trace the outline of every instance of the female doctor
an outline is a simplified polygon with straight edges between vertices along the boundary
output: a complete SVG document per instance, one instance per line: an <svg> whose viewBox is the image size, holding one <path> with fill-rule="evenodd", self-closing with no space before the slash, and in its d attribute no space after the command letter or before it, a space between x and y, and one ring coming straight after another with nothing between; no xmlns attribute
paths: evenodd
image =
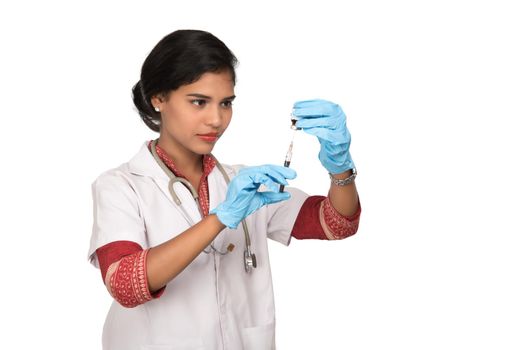
<svg viewBox="0 0 524 350"><path fill-rule="evenodd" d="M324 100L301 101L294 104L293 109L297 127L318 138L320 145L319 160L327 171L332 183L327 196L311 196L293 187L279 193L279 187L297 175L292 169L276 165L237 167L222 165L210 154L215 144L225 132L231 120L234 95L236 58L223 42L208 32L193 30L180 30L167 35L154 47L142 66L140 81L133 88L134 103L142 119L148 127L160 133L157 140L144 142L138 153L129 161L100 175L93 183L94 221L89 256L91 263L100 268L105 286L114 299L104 326L102 347L109 350L170 349L275 349L275 311L267 242L267 238L289 245L291 239L342 239L355 233L358 227L360 206L354 181L356 171L349 152L350 138L344 113L338 105Z"/></svg>

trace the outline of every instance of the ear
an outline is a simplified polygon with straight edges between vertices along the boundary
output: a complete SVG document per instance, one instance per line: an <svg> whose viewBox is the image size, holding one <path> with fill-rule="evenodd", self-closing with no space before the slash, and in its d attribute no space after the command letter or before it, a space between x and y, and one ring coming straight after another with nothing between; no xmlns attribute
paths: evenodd
<svg viewBox="0 0 524 350"><path fill-rule="evenodd" d="M162 94L158 94L151 97L151 103L154 109L156 107L162 109L162 105L165 101L165 96Z"/></svg>

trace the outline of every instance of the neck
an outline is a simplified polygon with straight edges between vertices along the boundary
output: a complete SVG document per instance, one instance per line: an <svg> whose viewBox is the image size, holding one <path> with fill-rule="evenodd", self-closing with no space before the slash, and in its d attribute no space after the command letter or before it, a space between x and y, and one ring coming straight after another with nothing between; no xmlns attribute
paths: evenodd
<svg viewBox="0 0 524 350"><path fill-rule="evenodd" d="M183 147L170 138L160 135L158 142L158 144L167 154L174 162L177 168L180 172L186 176L192 176L195 174L202 174L202 155L193 152Z"/></svg>

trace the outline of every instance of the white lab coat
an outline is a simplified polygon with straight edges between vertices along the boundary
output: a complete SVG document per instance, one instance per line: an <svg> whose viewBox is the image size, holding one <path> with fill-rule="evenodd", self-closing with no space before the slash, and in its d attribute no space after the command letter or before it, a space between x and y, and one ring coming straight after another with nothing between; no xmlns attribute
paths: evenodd
<svg viewBox="0 0 524 350"><path fill-rule="evenodd" d="M188 267L166 286L164 294L159 298L133 308L124 308L114 300L107 316L103 333L103 345L105 350L232 349L266 350L275 348L275 323L274 298L268 252L267 238L286 244L290 242L290 233L301 206L308 195L298 189L286 188L292 195L290 200L262 207L246 219L251 237L252 251L256 254L258 267L248 274L244 271L243 256L245 242L241 224L236 230L225 229L217 236L214 246L223 251L230 242L235 245L234 251L227 255L201 253ZM189 227L168 191L168 177L155 161L145 142L136 157L116 168L105 172L99 176L93 184L94 220L89 256L91 262L97 267L96 249L108 243L121 240L134 241L144 248L156 246L172 238ZM216 167L208 176L210 208L214 208L226 198L227 186L221 173ZM186 209L196 223L201 219L198 208L187 189L179 183L175 188ZM223 166L231 179L236 173L239 167Z"/></svg>

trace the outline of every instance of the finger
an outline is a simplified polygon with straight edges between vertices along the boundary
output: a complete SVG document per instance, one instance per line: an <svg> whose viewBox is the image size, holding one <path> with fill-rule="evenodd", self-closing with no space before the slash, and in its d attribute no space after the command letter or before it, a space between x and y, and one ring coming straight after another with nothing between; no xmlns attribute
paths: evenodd
<svg viewBox="0 0 524 350"><path fill-rule="evenodd" d="M332 130L325 128L307 128L302 130L307 133L315 136L321 141L326 141L335 144L342 144L350 142L350 138L348 133L344 131L340 132Z"/></svg>
<svg viewBox="0 0 524 350"><path fill-rule="evenodd" d="M329 141L334 138L333 137L333 131L326 128L304 128L303 131L309 134L316 136L317 138Z"/></svg>
<svg viewBox="0 0 524 350"><path fill-rule="evenodd" d="M254 181L260 184L262 184L266 186L269 190L276 191L280 188L280 185L286 186L289 185L288 181L277 173L275 173L270 170L269 169L268 173L260 174L254 174L251 176L255 177ZM294 172L294 170L291 171Z"/></svg>
<svg viewBox="0 0 524 350"><path fill-rule="evenodd" d="M235 188L237 192L238 191L245 189L249 190L250 189L254 190L258 189L258 185L254 184L250 174L248 173L242 173L240 172L232 179L228 188Z"/></svg>
<svg viewBox="0 0 524 350"><path fill-rule="evenodd" d="M281 184L287 184L286 178L277 172L273 171L269 169L264 166L258 166L251 169L247 169L239 175L243 177L245 182L250 182L254 184L259 184L263 183L268 179L274 182Z"/></svg>
<svg viewBox="0 0 524 350"><path fill-rule="evenodd" d="M340 108L339 106L333 103L324 101L313 104L301 105L297 106L299 107L294 107L292 113L293 115L298 117L303 116L314 116L331 115L335 115L339 114Z"/></svg>
<svg viewBox="0 0 524 350"><path fill-rule="evenodd" d="M297 177L296 171L291 168L278 165L267 164L263 166L262 166L264 170L267 175L276 179L276 180L283 179L293 179ZM276 181L279 182L281 181Z"/></svg>
<svg viewBox="0 0 524 350"><path fill-rule="evenodd" d="M308 108L314 106L316 106L322 104L335 104L332 102L327 100L321 99L309 99L311 100L306 100L298 101L294 103L293 108L301 109L302 108Z"/></svg>
<svg viewBox="0 0 524 350"><path fill-rule="evenodd" d="M252 174L253 177L255 177L260 180L264 177L266 177L272 181L273 181L280 184L287 184L286 178L278 172L266 166L264 166L259 168L259 172Z"/></svg>
<svg viewBox="0 0 524 350"><path fill-rule="evenodd" d="M335 128L339 124L334 121L332 117L328 116L306 116L297 118L295 125L297 128L301 128L303 129L307 128L318 127Z"/></svg>
<svg viewBox="0 0 524 350"><path fill-rule="evenodd" d="M254 183L258 184L258 186L263 185L267 188L272 191L277 191L279 187L280 184L286 185L282 182L278 182L276 181L272 178L265 174L258 173L260 174L253 174L252 177ZM287 180L286 182L284 178L284 181L287 185Z"/></svg>
<svg viewBox="0 0 524 350"><path fill-rule="evenodd" d="M281 165L265 164L267 165L256 166L244 168L239 172L247 175L253 175L251 174L261 173L269 175L277 180L277 182L282 181L286 179L292 179L296 178L296 172L291 168L280 166Z"/></svg>
<svg viewBox="0 0 524 350"><path fill-rule="evenodd" d="M260 192L256 194L262 199L265 204L270 204L279 202L285 200L289 199L291 196L289 192L281 192L283 193L277 192Z"/></svg>

